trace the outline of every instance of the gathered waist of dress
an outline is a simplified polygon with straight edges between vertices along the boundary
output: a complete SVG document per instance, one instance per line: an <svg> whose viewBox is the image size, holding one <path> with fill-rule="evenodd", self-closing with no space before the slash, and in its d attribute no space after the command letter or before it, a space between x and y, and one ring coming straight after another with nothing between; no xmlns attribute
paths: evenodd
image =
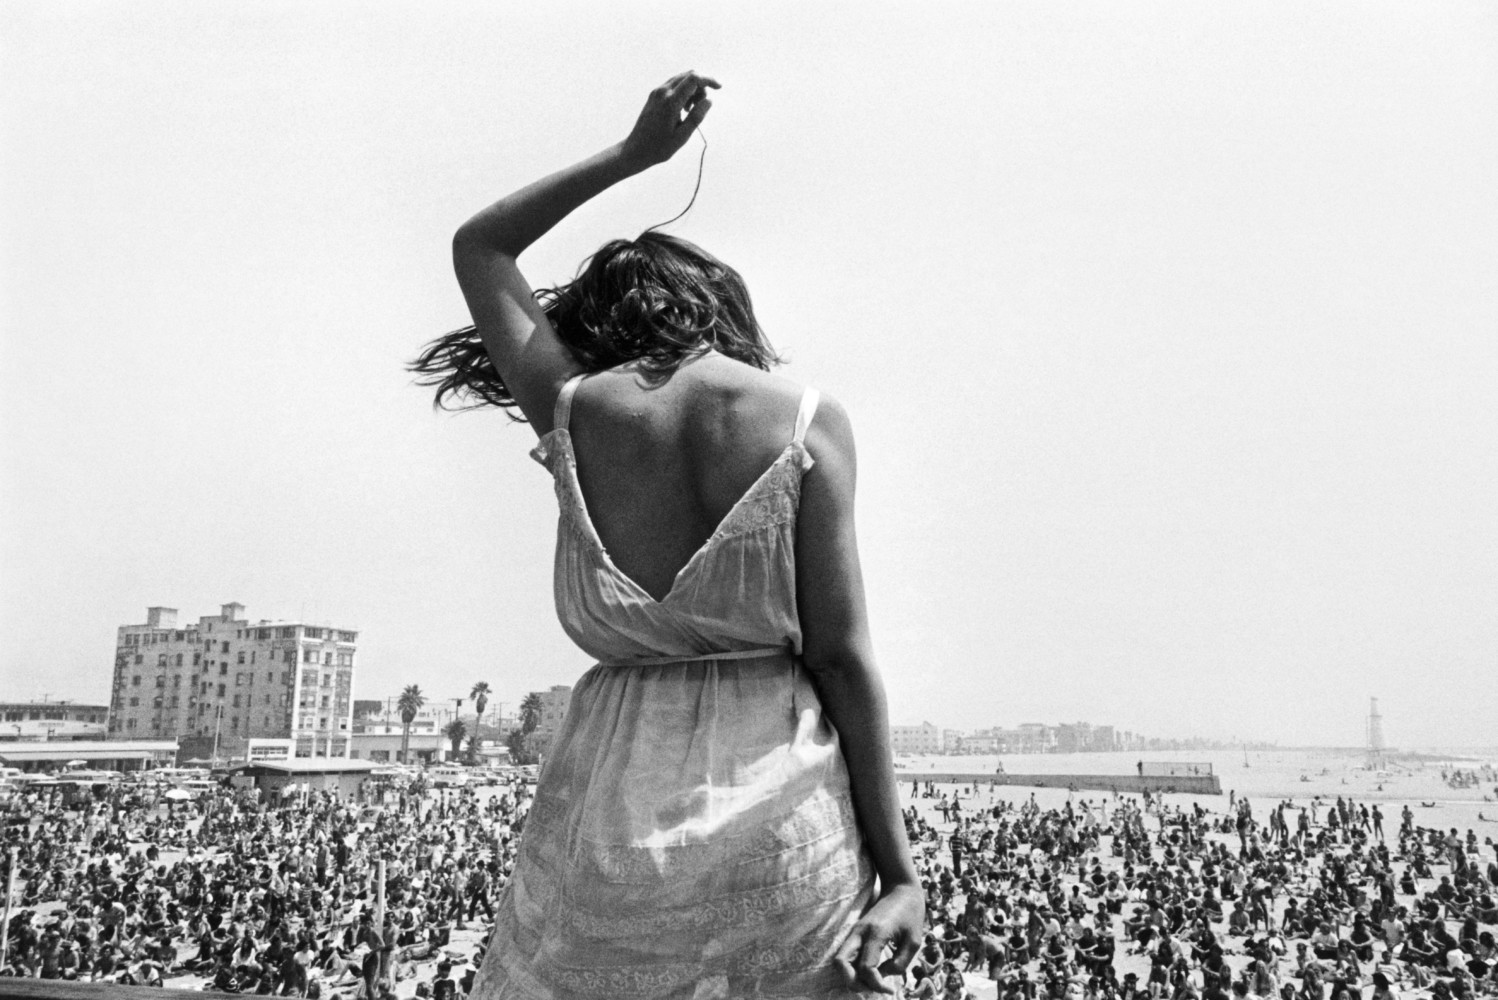
<svg viewBox="0 0 1498 1000"><path fill-rule="evenodd" d="M599 661L598 665L604 667L654 666L703 661L736 660L767 658L773 656L794 656L792 648L785 645L738 650L663 656Z"/></svg>

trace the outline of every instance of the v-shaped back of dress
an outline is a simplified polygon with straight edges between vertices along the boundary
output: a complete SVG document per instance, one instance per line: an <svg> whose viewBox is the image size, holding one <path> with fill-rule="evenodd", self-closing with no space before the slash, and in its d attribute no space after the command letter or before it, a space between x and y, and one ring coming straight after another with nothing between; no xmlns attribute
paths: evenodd
<svg viewBox="0 0 1498 1000"><path fill-rule="evenodd" d="M803 440L820 398L814 387L805 389L791 441L724 517L715 531L681 568L667 594L658 601L612 562L591 520L581 490L569 427L572 399L582 374L566 382L557 399L553 431L543 436L532 454L553 474L560 512L554 571L554 593L558 616L565 631L583 650L601 662L622 664L801 651L801 632L795 601L795 533L802 475L814 464Z"/></svg>

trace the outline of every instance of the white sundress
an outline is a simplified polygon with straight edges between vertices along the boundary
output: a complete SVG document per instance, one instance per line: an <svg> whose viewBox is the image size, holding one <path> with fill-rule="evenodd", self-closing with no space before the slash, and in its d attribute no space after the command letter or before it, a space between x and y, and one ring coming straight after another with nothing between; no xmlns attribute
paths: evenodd
<svg viewBox="0 0 1498 1000"><path fill-rule="evenodd" d="M557 611L567 635L600 663L581 677L544 765L511 880L500 897L493 936L471 996L488 1000L589 1000L753 998L828 1000L865 995L847 987L830 958L874 898L874 872L856 821L841 747L803 667L795 585L795 532L802 474L814 464L803 440L819 399L815 389L805 390L792 439L678 574L669 593L659 602L612 564L589 517L580 489L568 423L579 376L566 383L557 399L555 427L532 452L552 473L560 508L554 582Z"/></svg>

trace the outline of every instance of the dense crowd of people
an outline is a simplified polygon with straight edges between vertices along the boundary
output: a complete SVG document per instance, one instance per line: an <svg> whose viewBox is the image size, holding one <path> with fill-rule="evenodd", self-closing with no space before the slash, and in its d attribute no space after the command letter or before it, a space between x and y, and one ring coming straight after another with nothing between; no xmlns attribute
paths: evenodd
<svg viewBox="0 0 1498 1000"><path fill-rule="evenodd" d="M1392 1000L1409 991L1441 1000L1497 995L1498 847L1468 831L1417 828L1407 806L1386 832L1382 809L1341 798L1257 808L1233 795L1225 813L1155 797L1069 796L1063 806L1042 809L1033 795L1016 803L979 784L957 786L915 781L904 816L928 897L929 932L904 984L905 997L965 1000L980 978L991 980L1000 1000L1226 1000L1249 997L1283 1000ZM267 806L251 791L227 788L191 804L164 803L157 794L123 786L82 805L36 794L10 802L2 845L15 861L18 911L11 919L2 974L71 980L180 985L261 995L376 997L405 993L446 998L464 995L480 962L494 895L506 885L531 798L520 780L493 790L433 791L418 781L367 805L319 792ZM380 863L386 867L383 901L376 886ZM471 923L479 937L454 940Z"/></svg>
<svg viewBox="0 0 1498 1000"><path fill-rule="evenodd" d="M419 780L376 808L317 791L268 808L252 790L224 790L189 805L161 802L158 794L122 786L90 802L65 805L57 795L31 795L12 802L3 837L7 857L15 857L20 912L11 918L4 974L156 986L179 978L217 991L296 996L385 995L391 983L413 978L418 963L435 964L436 975L418 984L419 993L454 997L471 978L483 951L464 954L451 937L468 922L492 915L492 895L506 883L531 795L519 780L490 793L428 791ZM386 869L384 898L375 890L380 863Z"/></svg>
<svg viewBox="0 0 1498 1000"><path fill-rule="evenodd" d="M1349 801L1280 802L1260 812L1234 795L1226 813L1168 804L1154 796L1069 799L1063 808L1041 809L1032 798L1017 806L971 785L967 801L918 780L910 788L914 800L933 799L947 829L935 827L915 806L907 810L907 830L924 860L931 927L905 995L959 1000L968 995L962 973L979 973L996 982L1000 998L1225 1000L1230 997L1277 997L1286 1000L1390 1000L1404 990L1440 998L1498 995L1493 925L1498 924L1498 848L1472 833L1418 828L1406 806L1396 835L1386 838L1382 810Z"/></svg>

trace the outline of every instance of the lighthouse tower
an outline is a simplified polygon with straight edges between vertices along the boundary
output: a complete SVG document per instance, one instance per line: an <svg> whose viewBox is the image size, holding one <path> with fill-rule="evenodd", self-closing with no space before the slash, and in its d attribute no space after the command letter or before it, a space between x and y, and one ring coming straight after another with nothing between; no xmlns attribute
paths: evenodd
<svg viewBox="0 0 1498 1000"><path fill-rule="evenodd" d="M1382 717L1379 711L1377 698L1373 696L1370 700L1370 710L1367 720L1367 743L1368 765L1369 769L1381 769L1384 765L1385 746L1382 723Z"/></svg>

